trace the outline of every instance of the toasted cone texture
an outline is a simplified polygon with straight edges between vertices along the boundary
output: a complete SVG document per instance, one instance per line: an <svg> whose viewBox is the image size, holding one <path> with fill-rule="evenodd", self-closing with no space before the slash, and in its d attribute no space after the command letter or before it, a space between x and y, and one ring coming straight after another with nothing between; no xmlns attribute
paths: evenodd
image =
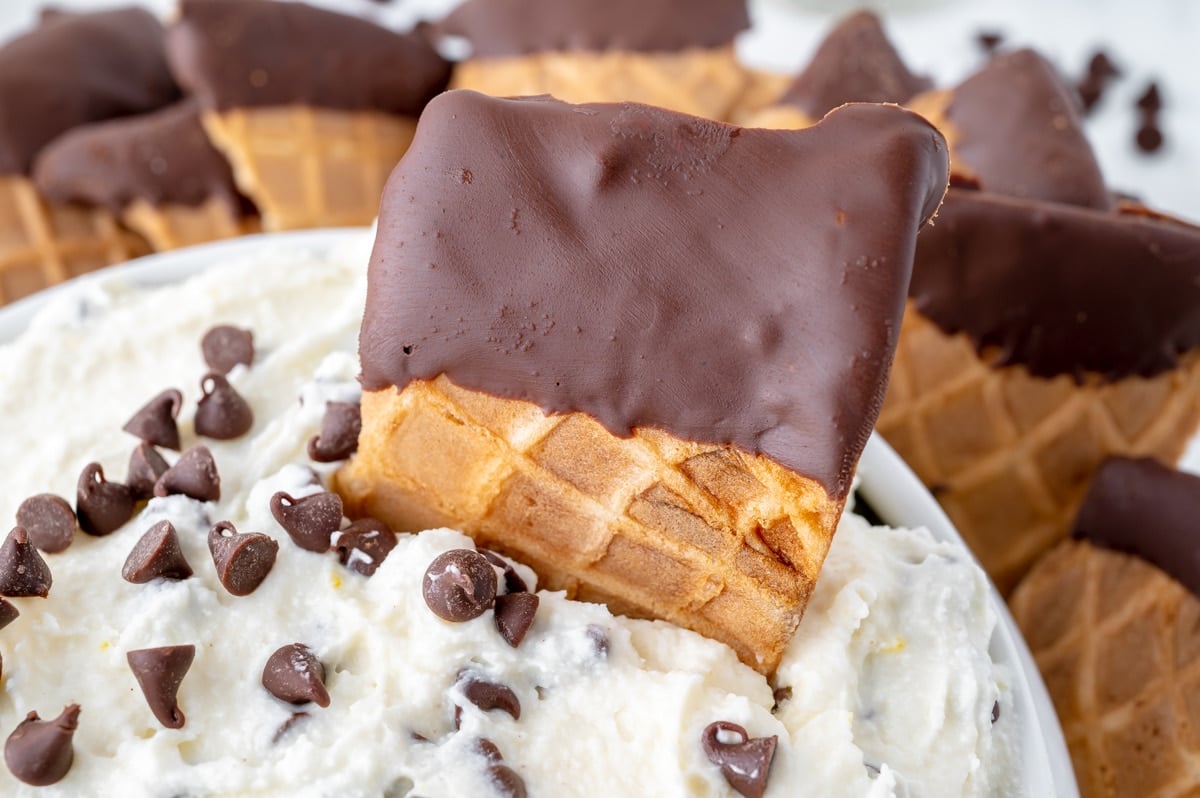
<svg viewBox="0 0 1200 798"><path fill-rule="evenodd" d="M0 176L0 306L76 276L147 253L144 242L120 228L111 214L103 210L69 206L50 206L41 199L32 182L25 176Z"/></svg>
<svg viewBox="0 0 1200 798"><path fill-rule="evenodd" d="M357 226L370 224L378 214L381 195L388 176L408 147L415 129L415 119L373 111L344 111L293 106L206 111L202 120L213 143L231 163L239 190L253 201L261 212L263 230L274 231L329 226Z"/></svg>
<svg viewBox="0 0 1200 798"><path fill-rule="evenodd" d="M750 83L749 75L737 62L732 47L714 49L696 48L677 53L589 52L548 52L521 56L472 59L456 65L450 88L464 88L499 97L524 96L547 94L571 103L630 101L653 105L716 120L728 119L735 105L740 102Z"/></svg>
<svg viewBox="0 0 1200 798"><path fill-rule="evenodd" d="M1200 794L1200 600L1161 570L1135 557L1071 540L1060 545L1037 564L1013 594L1012 611L1031 648L1051 694L1069 746L1082 798L1189 798Z"/></svg>
<svg viewBox="0 0 1200 798"><path fill-rule="evenodd" d="M1177 368L1152 378L1133 377L1105 384L1090 379L1078 385L1068 376L1046 379L1034 377L1022 366L994 367L981 358L966 334L949 335L910 306L904 318L889 390L876 428L930 487L996 584L1007 594L1038 557L1065 538L1092 476L1104 460L1113 455L1151 456L1168 463L1176 463L1191 435L1200 427L1200 352L1187 355Z"/></svg>
<svg viewBox="0 0 1200 798"><path fill-rule="evenodd" d="M790 129L800 129L811 126L817 121L810 118L802 111L794 106L778 105L764 108L744 118L740 123L748 127L785 130Z"/></svg>
<svg viewBox="0 0 1200 798"><path fill-rule="evenodd" d="M132 203L122 214L122 222L143 237L155 251L165 251L258 232L261 227L259 220L252 217L242 217L225 202L218 199L212 199L199 206L194 207L178 204L152 205L143 201Z"/></svg>
<svg viewBox="0 0 1200 798"><path fill-rule="evenodd" d="M537 571L545 588L565 590L575 598L606 602L614 611L668 619L732 646L746 663L765 673L774 669L800 618L796 610L810 596L842 508L818 483L801 477L765 457L751 455L732 447L685 442L660 431L642 429L629 439L615 437L584 413L547 416L535 405L463 389L442 378L364 394L362 435L357 457L337 475L337 485L351 515L372 515L397 529L414 530L452 524L486 545L522 558Z"/></svg>

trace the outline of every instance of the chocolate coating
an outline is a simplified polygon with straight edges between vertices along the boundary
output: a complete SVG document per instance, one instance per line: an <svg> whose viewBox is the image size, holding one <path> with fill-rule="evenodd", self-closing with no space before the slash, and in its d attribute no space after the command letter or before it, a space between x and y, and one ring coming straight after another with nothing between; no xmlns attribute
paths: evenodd
<svg viewBox="0 0 1200 798"><path fill-rule="evenodd" d="M673 52L693 48L712 48L730 44L739 32L750 26L745 0L468 0L456 8L439 26L439 32L467 38L472 45L474 57L509 56L551 51L591 51Z"/></svg>
<svg viewBox="0 0 1200 798"><path fill-rule="evenodd" d="M990 350L986 358L997 366L1021 364L1037 377L1095 373L1111 381L1134 375L1149 377L1175 367L1180 355L1200 345L1200 228L1141 212L1101 212L1060 204L1035 202L961 188L951 188L935 223L920 236L910 292L916 308L948 333L965 332L981 351Z"/></svg>
<svg viewBox="0 0 1200 798"><path fill-rule="evenodd" d="M164 55L162 26L154 16L142 9L124 8L88 14L61 13L45 18L37 28L0 48L0 174L28 174L38 152L57 136L80 125L154 110L175 101L180 93L169 72Z"/></svg>
<svg viewBox="0 0 1200 798"><path fill-rule="evenodd" d="M1091 484L1076 519L1073 535L1102 546L1135 555L1160 568L1200 598L1200 537L1197 533L1197 520L1200 516L1200 477L1180 472L1151 459L1113 458L1102 465Z"/></svg>
<svg viewBox="0 0 1200 798"><path fill-rule="evenodd" d="M444 89L449 80L450 66L418 31L401 34L359 18L292 2L269 0L182 0L179 18L167 35L168 60L179 83L196 96L205 110L297 104L343 110L376 110L403 115L417 115L430 98Z"/></svg>
<svg viewBox="0 0 1200 798"><path fill-rule="evenodd" d="M878 16L864 9L842 19L826 36L806 68L795 80L780 99L778 103L796 106L813 119L819 119L832 109L849 102L882 102L903 103L919 92L929 89L933 85L928 78L911 73L887 37Z"/></svg>
<svg viewBox="0 0 1200 798"><path fill-rule="evenodd" d="M1114 202L1106 187L1097 160L1083 130L1077 100L1050 63L1034 51L1026 49L997 55L982 70L957 87L945 114L954 131L955 171L965 169L986 191L1108 210Z"/></svg>
<svg viewBox="0 0 1200 798"><path fill-rule="evenodd" d="M948 171L945 140L920 117L892 106L848 106L804 131L748 130L637 104L568 105L548 98L498 99L460 90L434 99L422 119L412 147L392 176L383 201L360 343L364 387L373 391L445 374L459 386L537 404L549 413L586 412L619 437L639 427L658 427L686 440L737 445L821 482L832 497L843 497L880 407L898 333L917 230L939 205Z"/></svg>
<svg viewBox="0 0 1200 798"><path fill-rule="evenodd" d="M196 206L215 198L236 209L242 205L229 164L211 144L201 124L198 105L190 99L152 113L85 126L69 132L49 145L35 163L34 177L37 187L47 198L59 203L78 202L119 212L138 199L155 206L167 203Z"/></svg>

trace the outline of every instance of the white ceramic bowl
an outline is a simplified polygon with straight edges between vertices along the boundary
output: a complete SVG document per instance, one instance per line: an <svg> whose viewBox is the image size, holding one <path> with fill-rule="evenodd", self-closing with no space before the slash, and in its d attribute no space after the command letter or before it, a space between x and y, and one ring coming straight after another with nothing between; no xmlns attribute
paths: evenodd
<svg viewBox="0 0 1200 798"><path fill-rule="evenodd" d="M110 280L145 289L178 282L211 266L249 255L266 244L286 244L288 249L307 249L315 255L344 249L370 232L353 229L252 236L151 256L84 276L0 309L0 345L16 338L26 329L35 315L50 302L87 296L89 288ZM992 659L1007 666L1013 678L1014 711L1018 726L1016 736L1024 778L1020 781L1028 798L1079 798L1079 793L1072 772L1069 756L1050 700L1030 654L1000 596L992 590L993 605L1000 620L991 644ZM860 462L860 495L889 525L926 528L938 539L966 546L944 513L913 473L878 435L873 435Z"/></svg>

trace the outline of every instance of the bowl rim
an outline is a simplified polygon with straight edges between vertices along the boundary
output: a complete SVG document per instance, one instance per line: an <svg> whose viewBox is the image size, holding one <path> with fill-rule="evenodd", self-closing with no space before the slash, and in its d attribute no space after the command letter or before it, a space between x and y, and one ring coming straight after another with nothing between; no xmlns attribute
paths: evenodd
<svg viewBox="0 0 1200 798"><path fill-rule="evenodd" d="M264 247L285 251L303 251L318 258L356 243L365 243L372 230L367 226L250 235L147 256L82 275L0 308L0 348L17 339L29 326L38 313L53 302L86 297L89 292L106 285L145 289L179 283L212 267L256 253ZM1080 798L1067 748L1050 698L1031 654L1001 596L989 580L989 594L997 619L990 648L994 660L1010 667L1017 725L1014 736L1024 775L1022 786L1033 796L1049 798ZM877 433L873 432L859 462L859 494L892 526L927 529L935 539L968 548L940 506L903 460Z"/></svg>

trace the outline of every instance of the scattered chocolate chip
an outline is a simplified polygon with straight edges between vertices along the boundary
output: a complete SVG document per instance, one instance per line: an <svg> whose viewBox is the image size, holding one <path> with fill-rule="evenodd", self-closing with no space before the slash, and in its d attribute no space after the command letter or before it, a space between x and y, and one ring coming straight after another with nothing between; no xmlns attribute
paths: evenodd
<svg viewBox="0 0 1200 798"><path fill-rule="evenodd" d="M608 657L610 642L607 631L602 627L596 624L589 624L587 628L587 635L592 640L594 648L598 656L604 658Z"/></svg>
<svg viewBox="0 0 1200 798"><path fill-rule="evenodd" d="M268 536L258 533L238 533L232 522L222 521L212 527L208 535L208 544L221 584L234 596L245 596L254 592L272 570L278 551L278 543Z"/></svg>
<svg viewBox="0 0 1200 798"><path fill-rule="evenodd" d="M1142 111L1153 115L1162 109L1162 102L1160 93L1157 82L1152 81L1138 98L1136 102L1136 107Z"/></svg>
<svg viewBox="0 0 1200 798"><path fill-rule="evenodd" d="M1109 83L1122 73L1104 50L1096 50L1090 58L1085 76L1077 85L1077 90L1085 112L1090 112L1100 100Z"/></svg>
<svg viewBox="0 0 1200 798"><path fill-rule="evenodd" d="M1103 79L1110 79L1122 75L1121 71L1105 50L1101 49L1097 49L1092 55L1089 60L1087 71L1088 75Z"/></svg>
<svg viewBox="0 0 1200 798"><path fill-rule="evenodd" d="M19 507L16 514L16 524L26 530L32 543L43 552L56 553L64 551L72 542L77 524L75 514L68 503L60 497L53 494L39 494L26 499Z"/></svg>
<svg viewBox="0 0 1200 798"><path fill-rule="evenodd" d="M200 381L203 394L196 409L194 424L197 434L219 440L228 440L237 438L247 433L253 425L253 412L246 400L234 389L222 374L210 372Z"/></svg>
<svg viewBox="0 0 1200 798"><path fill-rule="evenodd" d="M295 643L278 648L269 658L262 673L262 684L267 691L280 700L293 704L315 703L321 707L329 707L330 699L324 683L325 677L324 666L307 646L300 643Z"/></svg>
<svg viewBox="0 0 1200 798"><path fill-rule="evenodd" d="M523 780L512 768L502 764L494 764L488 767L488 773L502 798L527 798L527 792Z"/></svg>
<svg viewBox="0 0 1200 798"><path fill-rule="evenodd" d="M462 674L459 680L459 686L465 698L478 708L484 711L500 710L506 712L515 720L520 720L521 708L520 701L514 692L508 687L504 685L487 681L470 674Z"/></svg>
<svg viewBox="0 0 1200 798"><path fill-rule="evenodd" d="M331 492L324 492L297 499L282 491L274 494L270 500L271 513L295 544L306 550L321 553L328 551L331 546L331 535L340 529L343 511L343 506L340 496Z"/></svg>
<svg viewBox="0 0 1200 798"><path fill-rule="evenodd" d="M1104 80L1091 76L1089 76L1080 81L1076 88L1078 95L1085 113L1091 112L1095 107L1103 95L1106 84Z"/></svg>
<svg viewBox="0 0 1200 798"><path fill-rule="evenodd" d="M137 584L143 584L157 578L173 580L183 580L191 577L193 572L182 551L177 533L170 521L162 520L149 528L137 542L125 561L122 571L122 576L126 581Z"/></svg>
<svg viewBox="0 0 1200 798"><path fill-rule="evenodd" d="M132 518L136 503L131 490L124 484L106 481L101 465L93 462L84 467L77 484L76 511L80 528L86 533L97 536L107 535L120 528Z"/></svg>
<svg viewBox="0 0 1200 798"><path fill-rule="evenodd" d="M36 711L31 711L6 740L4 751L5 761L12 775L24 783L34 786L47 786L57 783L67 774L73 763L73 736L78 724L80 705L73 704L66 707L57 718L47 721L42 721Z"/></svg>
<svg viewBox="0 0 1200 798"><path fill-rule="evenodd" d="M480 616L494 604L497 588L496 573L486 559L476 551L465 549L458 549L445 552L437 557L426 570L422 585L423 597L429 609L445 621L464 622Z"/></svg>
<svg viewBox="0 0 1200 798"><path fill-rule="evenodd" d="M342 564L365 576L372 576L396 545L396 535L387 525L373 518L366 518L356 521L338 533L333 545Z"/></svg>
<svg viewBox="0 0 1200 798"><path fill-rule="evenodd" d="M127 651L127 662L137 681L155 718L166 728L177 729L184 727L185 717L177 702L177 694L183 679L193 663L195 652L195 645L179 645Z"/></svg>
<svg viewBox="0 0 1200 798"><path fill-rule="evenodd" d="M272 738L272 744L277 744L292 731L293 728L310 716L308 712L293 712L289 718L277 729Z"/></svg>
<svg viewBox="0 0 1200 798"><path fill-rule="evenodd" d="M0 597L0 629L5 628L18 618L20 614L16 606L2 597Z"/></svg>
<svg viewBox="0 0 1200 798"><path fill-rule="evenodd" d="M766 788L770 766L777 746L777 737L750 738L745 728L729 722L717 721L706 727L701 738L702 747L709 761L718 766L727 782L733 789L745 798L761 798ZM736 742L723 741L722 736L733 736L741 739Z"/></svg>
<svg viewBox="0 0 1200 798"><path fill-rule="evenodd" d="M307 449L309 457L318 462L335 462L349 458L357 449L359 435L361 431L361 408L357 403L337 402L327 402L320 433L309 441Z"/></svg>
<svg viewBox="0 0 1200 798"><path fill-rule="evenodd" d="M774 703L772 708L772 712L776 712L783 703L791 699L793 692L792 686L785 686L784 687L776 688L773 693Z"/></svg>
<svg viewBox="0 0 1200 798"><path fill-rule="evenodd" d="M154 488L159 478L168 470L169 465L157 450L150 444L142 442L131 453L127 472L126 483L135 501L147 500L154 495Z"/></svg>
<svg viewBox="0 0 1200 798"><path fill-rule="evenodd" d="M475 750L482 756L492 763L499 763L503 761L503 756L501 752L494 742L486 738L480 738L475 741Z"/></svg>
<svg viewBox="0 0 1200 798"><path fill-rule="evenodd" d="M169 389L160 393L135 413L124 426L123 430L152 445L178 451L180 447L180 435L176 422L183 400L181 392L175 389Z"/></svg>
<svg viewBox="0 0 1200 798"><path fill-rule="evenodd" d="M498 554L486 549L477 550L493 565L502 569L505 583L506 593L528 592L528 586L512 565Z"/></svg>
<svg viewBox="0 0 1200 798"><path fill-rule="evenodd" d="M517 648L525 637L534 620L539 604L539 597L535 594L524 592L496 596L494 616L497 628L502 638L512 647Z"/></svg>
<svg viewBox="0 0 1200 798"><path fill-rule="evenodd" d="M989 31L981 31L976 34L976 41L981 48L988 54L994 53L1004 40L1004 35L996 31L987 30Z"/></svg>
<svg viewBox="0 0 1200 798"><path fill-rule="evenodd" d="M189 449L170 467L161 475L154 487L154 495L160 497L172 495L184 495L200 501L217 501L220 497L220 476L211 451L205 445L198 445Z"/></svg>
<svg viewBox="0 0 1200 798"><path fill-rule="evenodd" d="M1164 143L1164 136L1156 121L1148 118L1143 120L1136 134L1135 141L1138 149L1147 154L1159 151Z"/></svg>
<svg viewBox="0 0 1200 798"><path fill-rule="evenodd" d="M991 714L991 722L993 725L999 720L1001 711L1000 705L998 699L994 703Z"/></svg>
<svg viewBox="0 0 1200 798"><path fill-rule="evenodd" d="M23 528L18 526L11 531L0 548L0 595L8 597L47 597L52 584L52 576L49 568L29 539L27 531Z"/></svg>
<svg viewBox="0 0 1200 798"><path fill-rule="evenodd" d="M252 365L255 354L252 331L228 325L220 325L207 330L201 341L201 350L206 363L212 371L225 376L237 365Z"/></svg>

